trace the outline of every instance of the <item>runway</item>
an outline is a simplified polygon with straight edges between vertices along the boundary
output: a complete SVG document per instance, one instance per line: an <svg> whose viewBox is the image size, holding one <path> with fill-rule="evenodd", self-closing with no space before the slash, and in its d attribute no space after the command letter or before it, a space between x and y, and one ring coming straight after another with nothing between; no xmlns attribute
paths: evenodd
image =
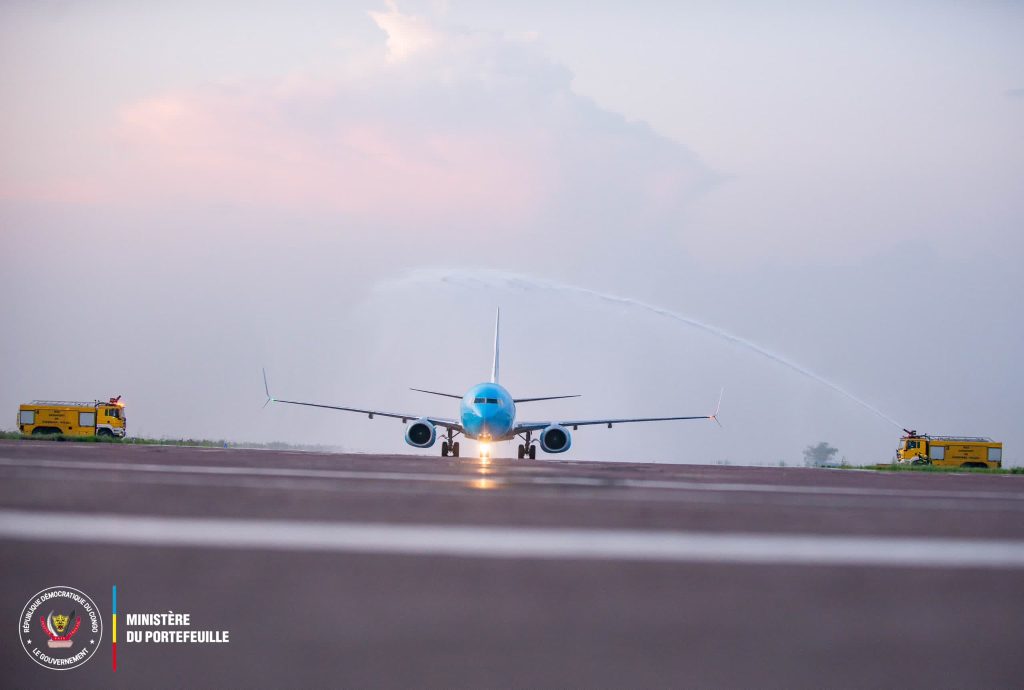
<svg viewBox="0 0 1024 690"><path fill-rule="evenodd" d="M0 442L0 556L4 565L0 618L13 627L25 602L44 586L69 584L91 595L109 620L112 584L118 587L118 670L112 673L108 646L82 668L60 673L39 668L16 644L0 645L0 672L12 687L303 687L307 686L540 687L646 686L701 687L1016 687L1024 673L1019 651L1024 623L1024 476L881 473L839 470L517 460L365 455L44 442ZM127 613L189 612L195 629L231 630L226 644L143 644L124 640Z"/></svg>

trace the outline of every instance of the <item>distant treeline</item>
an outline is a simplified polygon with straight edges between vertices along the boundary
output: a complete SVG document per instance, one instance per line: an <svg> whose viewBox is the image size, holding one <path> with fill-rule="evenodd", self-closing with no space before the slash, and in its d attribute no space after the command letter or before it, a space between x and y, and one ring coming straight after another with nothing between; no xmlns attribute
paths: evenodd
<svg viewBox="0 0 1024 690"><path fill-rule="evenodd" d="M141 445L192 446L198 447L282 450L295 450L325 452L345 452L343 447L320 444L296 444L277 441L271 442L242 442L223 440L197 439L159 439L135 437L120 438L107 436L77 436L58 434L28 435L15 431L0 431L0 440L20 440L97 443Z"/></svg>

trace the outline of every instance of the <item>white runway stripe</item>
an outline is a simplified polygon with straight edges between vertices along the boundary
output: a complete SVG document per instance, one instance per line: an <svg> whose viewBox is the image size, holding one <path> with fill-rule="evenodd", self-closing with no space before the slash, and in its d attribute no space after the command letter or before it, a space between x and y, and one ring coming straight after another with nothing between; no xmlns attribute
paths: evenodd
<svg viewBox="0 0 1024 690"><path fill-rule="evenodd" d="M938 499L1024 501L1024 493L964 490L956 491L862 487L820 486L685 481L681 480L609 479L578 476L526 476L502 474L500 468L495 468L487 478L497 483L508 485L572 486L581 487L613 487L694 491L851 496L871 496ZM469 472L463 474L423 473L267 467L250 467L203 465L177 465L146 463L124 463L104 461L28 460L0 458L0 467L7 467L164 474L180 474L311 479L451 483L463 483L481 478L476 474Z"/></svg>
<svg viewBox="0 0 1024 690"><path fill-rule="evenodd" d="M0 537L13 540L127 545L367 553L485 558L579 559L667 562L698 562L748 564L819 565L1024 569L1024 541L1013 541L799 535L772 535L624 530L541 529L533 528L181 518L15 511L0 511Z"/></svg>

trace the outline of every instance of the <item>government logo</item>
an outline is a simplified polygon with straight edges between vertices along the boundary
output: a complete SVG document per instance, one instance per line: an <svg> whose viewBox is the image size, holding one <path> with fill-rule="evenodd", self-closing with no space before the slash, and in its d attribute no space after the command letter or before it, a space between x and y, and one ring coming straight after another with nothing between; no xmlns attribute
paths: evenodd
<svg viewBox="0 0 1024 690"><path fill-rule="evenodd" d="M99 647L102 636L102 618L96 605L91 598L79 590L65 586L55 586L42 590L31 598L23 609L19 622L19 631L23 647L32 659L42 666L54 670L67 670L82 665L91 658Z"/></svg>

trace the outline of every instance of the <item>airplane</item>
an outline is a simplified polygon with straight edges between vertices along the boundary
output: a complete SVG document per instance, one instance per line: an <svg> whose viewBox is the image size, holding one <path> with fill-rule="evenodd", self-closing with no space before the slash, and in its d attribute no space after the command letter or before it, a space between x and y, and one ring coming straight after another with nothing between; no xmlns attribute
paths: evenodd
<svg viewBox="0 0 1024 690"><path fill-rule="evenodd" d="M406 443L417 448L431 448L437 440L437 428L442 427L445 438L441 445L441 457L460 457L460 442L455 439L459 436L478 441L481 459L490 458L491 444L519 438L524 442L518 445L518 459L536 459L537 443L545 453L558 454L568 451L571 446L570 428L575 432L580 426L605 425L610 429L617 424L646 422L709 419L719 424L718 417L722 394L713 414L696 416L673 416L577 420L569 418L552 421L517 421L516 404L579 397L572 395L514 398L499 382L500 307L496 310L492 372L490 381L474 385L463 395L413 388L409 390L460 400L459 418L455 419L279 399L271 396L265 370L263 376L267 399L264 408L272 402L367 414L370 420L377 416L399 419L408 426L405 436Z"/></svg>

